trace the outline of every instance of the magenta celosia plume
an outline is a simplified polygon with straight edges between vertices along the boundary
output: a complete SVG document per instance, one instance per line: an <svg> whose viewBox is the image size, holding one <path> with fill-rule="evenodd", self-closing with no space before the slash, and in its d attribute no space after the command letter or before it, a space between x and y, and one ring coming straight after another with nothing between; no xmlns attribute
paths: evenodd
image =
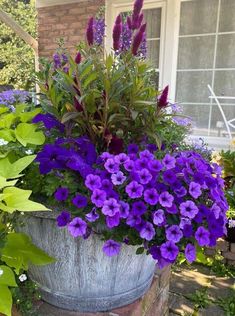
<svg viewBox="0 0 235 316"><path fill-rule="evenodd" d="M162 92L162 93L158 100L158 107L162 108L167 106L168 102L168 98L169 86L166 86Z"/></svg>
<svg viewBox="0 0 235 316"><path fill-rule="evenodd" d="M115 51L119 50L120 48L120 42L122 31L122 20L121 15L118 15L116 19L115 24L113 30L113 47Z"/></svg>
<svg viewBox="0 0 235 316"><path fill-rule="evenodd" d="M88 46L92 46L94 42L94 31L93 27L94 23L94 19L95 18L91 17L88 23L86 34L88 44L90 45Z"/></svg>

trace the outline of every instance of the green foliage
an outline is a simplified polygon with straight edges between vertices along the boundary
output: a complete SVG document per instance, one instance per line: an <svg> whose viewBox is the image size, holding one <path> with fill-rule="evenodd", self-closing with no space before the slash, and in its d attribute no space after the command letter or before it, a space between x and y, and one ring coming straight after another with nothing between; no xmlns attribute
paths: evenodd
<svg viewBox="0 0 235 316"><path fill-rule="evenodd" d="M0 85L12 85L16 88L24 88L29 87L32 83L32 74L34 71L34 53L31 47L28 45L7 26L3 23L0 22ZM0 0L0 7L7 13L17 22L23 27L23 29L35 38L36 38L36 10L33 2L20 0Z"/></svg>
<svg viewBox="0 0 235 316"><path fill-rule="evenodd" d="M125 144L133 142L140 143L146 136L149 142L156 143L160 149L163 142L168 146L176 142L182 142L186 132L187 128L180 126L173 122L165 107L158 107L157 97L159 93L156 89L156 84L152 77L152 68L145 60L133 56L129 51L119 55L109 54L104 59L101 47L88 47L82 43L79 48L83 56L81 64L77 65L69 55L66 67L70 68L68 73L54 67L53 63L44 62L42 70L38 75L38 79L41 90L45 97L41 100L45 111L53 114L66 125L67 135L87 135L95 145L99 152L107 149L114 138L117 137L123 140Z"/></svg>
<svg viewBox="0 0 235 316"><path fill-rule="evenodd" d="M211 301L208 296L208 288L206 287L199 290L196 290L195 293L191 293L186 295L186 298L190 300L190 301L194 303L194 307L197 312L200 309L208 307L210 305Z"/></svg>
<svg viewBox="0 0 235 316"><path fill-rule="evenodd" d="M20 233L10 233L7 237L5 246L2 251L2 255L1 260L6 263L9 267L13 268L18 275L21 270L27 270L29 263L37 265L43 265L52 263L56 261L46 254L40 249L35 246L27 235Z"/></svg>
<svg viewBox="0 0 235 316"><path fill-rule="evenodd" d="M231 290L231 294L227 297L223 298L220 298L215 301L216 304L222 308L225 313L225 316L234 316L235 314L235 289Z"/></svg>
<svg viewBox="0 0 235 316"><path fill-rule="evenodd" d="M13 301L20 313L24 316L38 316L38 312L33 310L34 305L32 304L41 299L37 284L28 279L24 282L23 283L19 282L17 287L12 290L13 300Z"/></svg>

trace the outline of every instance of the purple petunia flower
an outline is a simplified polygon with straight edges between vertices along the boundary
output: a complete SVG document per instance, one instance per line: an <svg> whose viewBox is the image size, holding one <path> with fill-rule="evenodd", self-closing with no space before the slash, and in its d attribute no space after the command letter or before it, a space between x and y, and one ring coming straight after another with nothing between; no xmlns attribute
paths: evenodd
<svg viewBox="0 0 235 316"><path fill-rule="evenodd" d="M58 188L55 193L54 196L57 201L63 201L67 200L69 194L69 190L66 188Z"/></svg>
<svg viewBox="0 0 235 316"><path fill-rule="evenodd" d="M152 240L155 235L155 230L153 226L150 222L146 222L143 227L140 231L140 237L149 241Z"/></svg>
<svg viewBox="0 0 235 316"><path fill-rule="evenodd" d="M153 213L153 223L158 226L161 226L163 223L164 225L165 219L164 211L161 209L157 210Z"/></svg>
<svg viewBox="0 0 235 316"><path fill-rule="evenodd" d="M192 197L196 199L202 194L201 188L200 184L199 184L195 182L191 182L189 186L189 192Z"/></svg>
<svg viewBox="0 0 235 316"><path fill-rule="evenodd" d="M105 215L110 216L114 216L115 214L120 212L120 206L116 199L112 198L109 198L109 199L105 201L103 206L102 209L102 213Z"/></svg>
<svg viewBox="0 0 235 316"><path fill-rule="evenodd" d="M171 169L175 167L176 160L175 159L175 158L168 154L166 154L162 162L166 169Z"/></svg>
<svg viewBox="0 0 235 316"><path fill-rule="evenodd" d="M149 170L145 168L143 169L140 171L139 171L138 175L139 173L139 182L142 184L146 184L150 182L152 178L152 176L150 172L148 171Z"/></svg>
<svg viewBox="0 0 235 316"><path fill-rule="evenodd" d="M137 154L139 150L139 147L135 144L129 144L127 148L128 155L129 154Z"/></svg>
<svg viewBox="0 0 235 316"><path fill-rule="evenodd" d="M112 174L111 177L112 183L115 185L120 185L124 183L126 179L126 176L122 173L124 172L119 171L119 172Z"/></svg>
<svg viewBox="0 0 235 316"><path fill-rule="evenodd" d="M142 196L143 192L143 186L138 183L139 182L133 181L131 182L126 186L125 190L129 197L133 199L138 198L140 198Z"/></svg>
<svg viewBox="0 0 235 316"><path fill-rule="evenodd" d="M76 237L80 236L84 236L86 234L87 226L86 222L80 218L79 217L75 217L68 225L68 230L71 235L76 238Z"/></svg>
<svg viewBox="0 0 235 316"><path fill-rule="evenodd" d="M104 165L105 169L110 173L117 173L119 170L119 164L115 162L116 161L112 158L111 158L107 159L107 160Z"/></svg>
<svg viewBox="0 0 235 316"><path fill-rule="evenodd" d="M115 162L119 164L123 164L131 159L124 153L120 153L120 154L115 156L114 158Z"/></svg>
<svg viewBox="0 0 235 316"><path fill-rule="evenodd" d="M166 208L167 213L173 214L177 214L178 213L178 209L176 205L174 204L171 205L173 206Z"/></svg>
<svg viewBox="0 0 235 316"><path fill-rule="evenodd" d="M163 167L162 163L158 160L155 159L148 162L148 167L150 171L155 172L156 172L156 173L160 171Z"/></svg>
<svg viewBox="0 0 235 316"><path fill-rule="evenodd" d="M145 202L146 202L151 205L156 205L158 203L159 197L158 193L157 193L156 189L152 188L150 189L145 190L144 194L144 198Z"/></svg>
<svg viewBox="0 0 235 316"><path fill-rule="evenodd" d="M101 207L103 206L105 201L107 197L107 195L105 191L99 189L95 189L92 194L91 196L91 200L93 204L97 207Z"/></svg>
<svg viewBox="0 0 235 316"><path fill-rule="evenodd" d="M120 217L123 218L127 218L129 216L129 212L130 208L129 204L123 201L119 201L120 209Z"/></svg>
<svg viewBox="0 0 235 316"><path fill-rule="evenodd" d="M44 122L43 123L46 129L50 130L54 128L55 128L59 129L63 134L65 127L61 122L59 122L52 114L46 113L48 114L38 114L32 119L32 123Z"/></svg>
<svg viewBox="0 0 235 316"><path fill-rule="evenodd" d="M146 158L139 158L141 159L137 159L135 162L135 166L137 170L141 170L145 168L146 168L147 164L148 166L148 161L150 161Z"/></svg>
<svg viewBox="0 0 235 316"><path fill-rule="evenodd" d="M63 211L57 218L57 226L59 227L63 227L67 226L67 225L70 221L70 213L66 211Z"/></svg>
<svg viewBox="0 0 235 316"><path fill-rule="evenodd" d="M126 222L126 224L130 226L131 227L135 227L141 224L142 220L140 216L139 215L131 214L130 214L127 219Z"/></svg>
<svg viewBox="0 0 235 316"><path fill-rule="evenodd" d="M183 228L183 234L186 238L190 238L193 234L193 226L190 224L185 224Z"/></svg>
<svg viewBox="0 0 235 316"><path fill-rule="evenodd" d="M107 227L111 229L111 228L116 227L119 225L120 221L120 214L118 213L114 214L116 215L110 216L106 216L106 223Z"/></svg>
<svg viewBox="0 0 235 316"><path fill-rule="evenodd" d="M159 202L161 205L161 206L170 208L170 206L171 208L174 200L174 197L170 194L167 192L162 192L159 196Z"/></svg>
<svg viewBox="0 0 235 316"><path fill-rule="evenodd" d="M199 211L197 206L196 206L194 202L190 201L186 201L186 202L181 203L179 209L180 207L180 211L181 215L182 215L191 219L192 219L197 215L198 211Z"/></svg>
<svg viewBox="0 0 235 316"><path fill-rule="evenodd" d="M166 241L168 242L163 243L160 247L161 254L163 258L174 261L177 258L179 251L178 247L171 241Z"/></svg>
<svg viewBox="0 0 235 316"><path fill-rule="evenodd" d="M87 203L87 199L86 197L79 194L78 194L73 198L72 203L78 208L82 208L86 207L88 202Z"/></svg>
<svg viewBox="0 0 235 316"><path fill-rule="evenodd" d="M186 245L185 250L185 256L188 262L191 263L196 260L196 251L195 246L189 243L189 244Z"/></svg>
<svg viewBox="0 0 235 316"><path fill-rule="evenodd" d="M87 188L91 190L92 191L96 189L102 188L101 187L101 180L99 176L91 174L90 174L86 176L85 184Z"/></svg>
<svg viewBox="0 0 235 316"><path fill-rule="evenodd" d="M130 171L134 170L135 164L133 160L129 160L124 163L124 167L127 171L131 172Z"/></svg>
<svg viewBox="0 0 235 316"><path fill-rule="evenodd" d="M166 229L166 236L167 240L172 241L175 243L179 242L183 236L183 234L178 225L174 225L170 226L170 227Z"/></svg>
<svg viewBox="0 0 235 316"><path fill-rule="evenodd" d="M90 213L87 213L85 217L86 217L87 221L91 222L95 222L98 218L99 220L99 214L97 212L95 206Z"/></svg>
<svg viewBox="0 0 235 316"><path fill-rule="evenodd" d="M155 159L154 158L154 155L148 150L147 149L139 153L139 155L141 159L144 158L151 160Z"/></svg>
<svg viewBox="0 0 235 316"><path fill-rule="evenodd" d="M200 247L201 245L201 247L208 246L210 243L210 234L204 227L200 226L196 231L195 235L195 239L196 239Z"/></svg>
<svg viewBox="0 0 235 316"><path fill-rule="evenodd" d="M166 170L163 174L163 178L164 182L168 183L166 184L171 184L171 185L175 183L177 179L176 175L175 174L172 170Z"/></svg>
<svg viewBox="0 0 235 316"><path fill-rule="evenodd" d="M131 210L132 214L136 215L140 215L139 216L144 214L147 210L147 208L144 202L142 201L137 201L132 204L132 208Z"/></svg>
<svg viewBox="0 0 235 316"><path fill-rule="evenodd" d="M100 156L101 160L104 161L105 161L110 158L113 158L113 155L108 152L103 152Z"/></svg>
<svg viewBox="0 0 235 316"><path fill-rule="evenodd" d="M105 242L103 247L103 251L107 256L111 257L119 254L119 253L121 249L121 245L115 241L110 239Z"/></svg>
<svg viewBox="0 0 235 316"><path fill-rule="evenodd" d="M175 194L176 192L177 197L182 197L186 195L187 193L187 191L183 186L179 188L174 190Z"/></svg>

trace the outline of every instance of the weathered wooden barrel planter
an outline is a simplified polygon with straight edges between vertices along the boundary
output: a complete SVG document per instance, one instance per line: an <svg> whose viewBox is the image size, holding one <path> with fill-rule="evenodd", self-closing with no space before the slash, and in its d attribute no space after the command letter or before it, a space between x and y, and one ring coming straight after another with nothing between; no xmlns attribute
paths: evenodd
<svg viewBox="0 0 235 316"><path fill-rule="evenodd" d="M53 212L43 212L27 217L25 221L24 232L30 235L35 244L57 259L56 263L41 267L32 266L30 269L30 275L33 280L38 283L41 291L43 300L55 306L65 309L84 312L92 312L107 311L130 304L142 296L150 288L156 268L156 263L151 256L144 255L136 255L136 248L131 246L122 245L122 249L119 255L111 258L106 256L102 251L103 241L95 234L86 240L81 238L75 239L68 233L66 229L58 229L55 218L58 215Z"/></svg>

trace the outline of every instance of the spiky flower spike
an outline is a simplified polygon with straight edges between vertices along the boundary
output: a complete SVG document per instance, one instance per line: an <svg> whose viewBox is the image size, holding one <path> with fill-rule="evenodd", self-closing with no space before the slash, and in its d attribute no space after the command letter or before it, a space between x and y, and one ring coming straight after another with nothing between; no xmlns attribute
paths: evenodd
<svg viewBox="0 0 235 316"><path fill-rule="evenodd" d="M115 24L113 30L113 47L115 51L118 51L120 48L120 42L122 31L122 20L121 15L118 15L116 19Z"/></svg>
<svg viewBox="0 0 235 316"><path fill-rule="evenodd" d="M163 108L167 106L168 102L168 98L169 86L166 86L162 92L162 93L158 100L158 106L159 108Z"/></svg>
<svg viewBox="0 0 235 316"><path fill-rule="evenodd" d="M93 29L94 23L94 19L92 16L89 20L86 32L86 36L87 40L89 46L92 46L94 43L94 27Z"/></svg>
<svg viewBox="0 0 235 316"><path fill-rule="evenodd" d="M132 54L136 56L138 53L138 51L143 41L145 33L146 28L146 24L143 24L138 32L135 36L133 40L132 50Z"/></svg>
<svg viewBox="0 0 235 316"><path fill-rule="evenodd" d="M141 23L140 22L142 21L139 22L141 10L142 10L144 0L136 0L134 4L134 7L132 17L132 28L133 30L138 29Z"/></svg>
<svg viewBox="0 0 235 316"><path fill-rule="evenodd" d="M78 52L75 58L75 62L76 64L80 64L81 62L81 54L82 53Z"/></svg>

